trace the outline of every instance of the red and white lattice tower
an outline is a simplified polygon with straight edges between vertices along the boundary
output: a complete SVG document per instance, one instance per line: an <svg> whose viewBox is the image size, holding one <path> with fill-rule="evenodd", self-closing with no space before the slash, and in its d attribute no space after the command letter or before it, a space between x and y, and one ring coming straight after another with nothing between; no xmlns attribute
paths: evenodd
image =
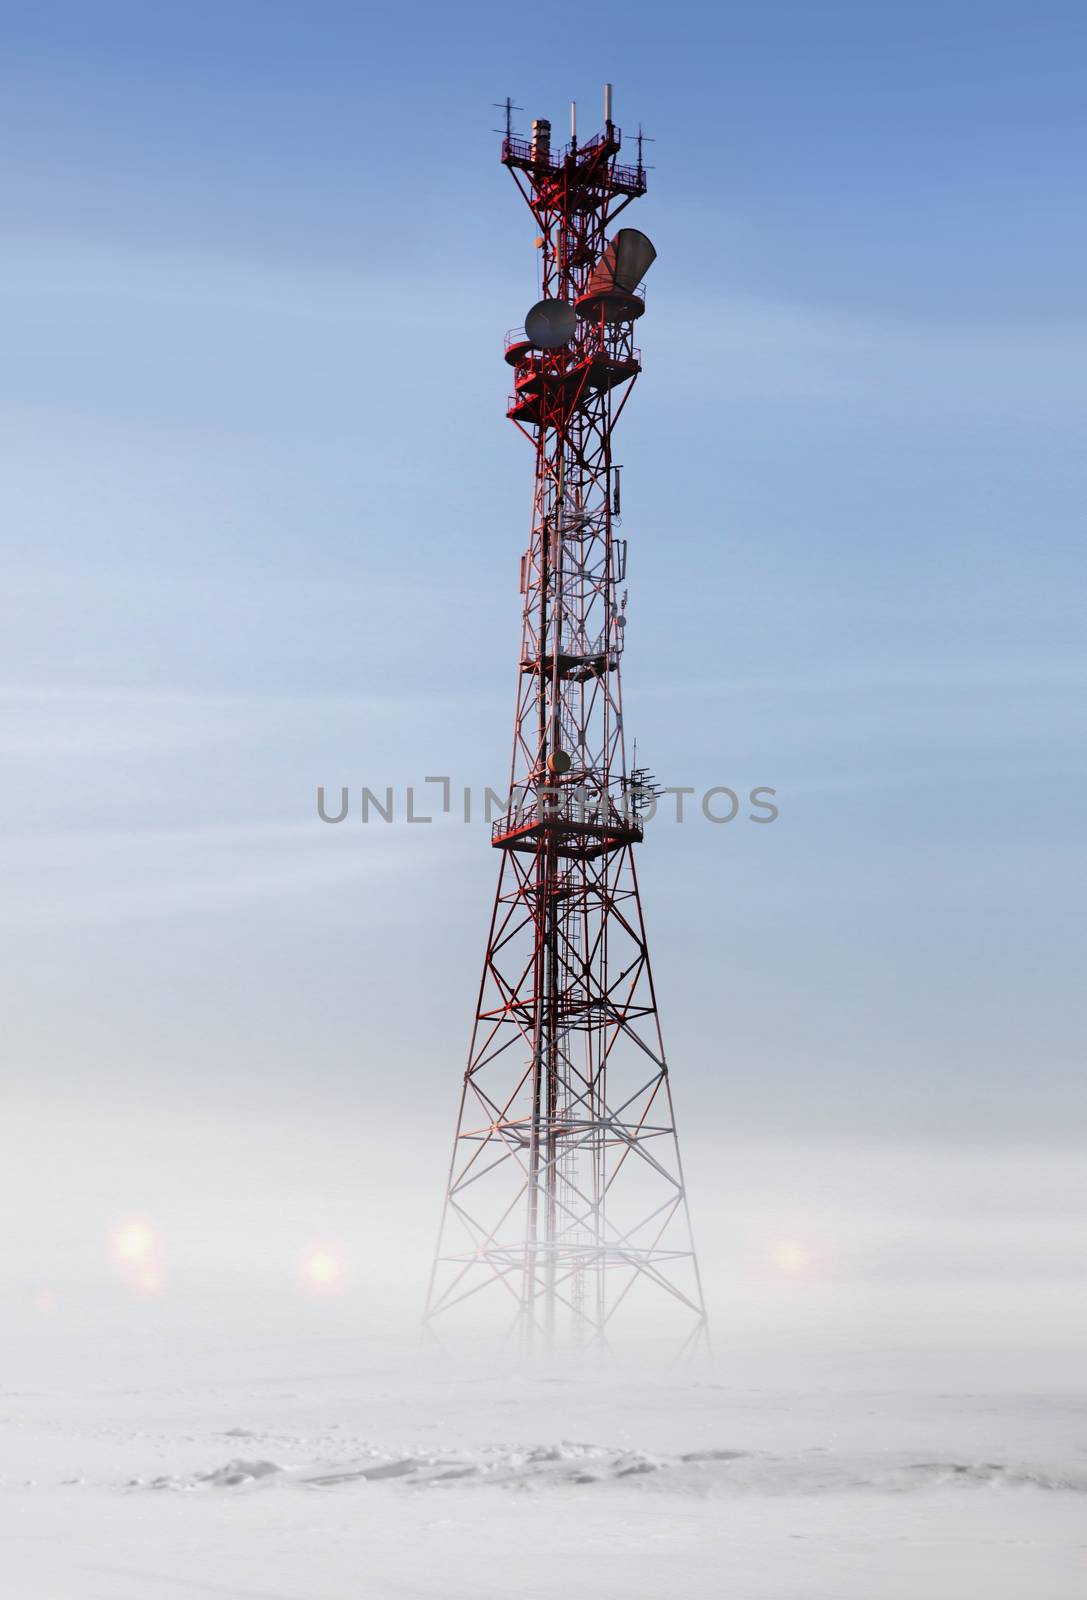
<svg viewBox="0 0 1087 1600"><path fill-rule="evenodd" d="M492 826L500 867L427 1311L430 1327L458 1318L476 1330L503 1315L526 1349L608 1346L621 1323L647 1335L671 1326L691 1348L706 1340L707 1329L635 868L646 800L642 775L627 768L620 683L625 624L626 541L617 536L621 498L612 434L641 366L633 325L645 308L641 279L656 253L644 234L610 225L647 188L639 135L636 165L620 164L621 133L612 120L608 88L603 133L554 151L547 122L535 122L529 142L512 136L508 101L502 155L537 223L543 298L505 345L515 384L508 414L535 449L535 489L531 539L521 564L523 610L509 810Z"/></svg>

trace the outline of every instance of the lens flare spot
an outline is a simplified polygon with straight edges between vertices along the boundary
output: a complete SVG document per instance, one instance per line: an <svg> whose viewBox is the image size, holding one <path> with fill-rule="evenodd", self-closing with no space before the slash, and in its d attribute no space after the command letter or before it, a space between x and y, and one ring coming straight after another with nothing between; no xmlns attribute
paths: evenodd
<svg viewBox="0 0 1087 1600"><path fill-rule="evenodd" d="M303 1264L303 1273L306 1284L313 1291L319 1293L332 1293L342 1288L344 1279L344 1269L342 1260L334 1251L323 1247L310 1251Z"/></svg>
<svg viewBox="0 0 1087 1600"><path fill-rule="evenodd" d="M47 1289L40 1289L32 1297L32 1307L41 1314L46 1315L56 1310L56 1299L53 1293Z"/></svg>
<svg viewBox="0 0 1087 1600"><path fill-rule="evenodd" d="M146 1265L155 1253L156 1245L155 1231L148 1222L133 1219L125 1222L115 1232L113 1238L113 1253L117 1262L127 1267L137 1267Z"/></svg>
<svg viewBox="0 0 1087 1600"><path fill-rule="evenodd" d="M810 1255L804 1246L793 1240L781 1240L774 1246L771 1256L772 1263L778 1271L792 1275L804 1274L810 1267Z"/></svg>

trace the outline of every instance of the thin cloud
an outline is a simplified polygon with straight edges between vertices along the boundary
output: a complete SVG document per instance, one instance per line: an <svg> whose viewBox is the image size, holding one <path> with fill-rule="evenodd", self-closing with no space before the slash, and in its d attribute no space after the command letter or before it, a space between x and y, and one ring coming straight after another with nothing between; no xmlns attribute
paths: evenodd
<svg viewBox="0 0 1087 1600"><path fill-rule="evenodd" d="M24 933L36 928L75 927L181 915L217 907L236 908L254 900L312 895L330 888L414 872L424 845L413 830L391 827L380 831L358 828L338 834L314 821L199 828L151 828L8 838L0 847L7 892L0 913L0 924Z"/></svg>

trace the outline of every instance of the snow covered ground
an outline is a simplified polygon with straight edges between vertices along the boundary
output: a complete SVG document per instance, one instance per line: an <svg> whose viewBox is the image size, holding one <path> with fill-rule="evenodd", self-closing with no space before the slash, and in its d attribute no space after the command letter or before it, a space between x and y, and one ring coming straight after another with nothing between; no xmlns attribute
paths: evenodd
<svg viewBox="0 0 1087 1600"><path fill-rule="evenodd" d="M36 1386L6 1385L0 1400L0 1589L6 1600L408 1600L412 1597L637 1600L1072 1600L1087 1592L1087 1401L1034 1385L912 1382L881 1390L849 1366L805 1374L792 1391L749 1363L667 1378L482 1374L360 1353L350 1342L302 1338L283 1348L97 1351Z"/></svg>

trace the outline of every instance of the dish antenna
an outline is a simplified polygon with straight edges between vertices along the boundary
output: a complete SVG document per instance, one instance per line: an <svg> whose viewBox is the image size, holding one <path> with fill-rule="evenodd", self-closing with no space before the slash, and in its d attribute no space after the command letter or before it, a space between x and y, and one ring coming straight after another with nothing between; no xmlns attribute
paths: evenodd
<svg viewBox="0 0 1087 1600"><path fill-rule="evenodd" d="M606 322L632 321L644 312L644 302L635 292L656 257L656 249L646 235L635 229L623 227L608 244L589 278L584 294L577 301L577 315L595 319L603 312Z"/></svg>
<svg viewBox="0 0 1087 1600"><path fill-rule="evenodd" d="M577 318L574 309L567 302L557 299L545 299L534 305L525 317L525 332L528 342L534 347L545 350L558 349L568 344L576 329Z"/></svg>

